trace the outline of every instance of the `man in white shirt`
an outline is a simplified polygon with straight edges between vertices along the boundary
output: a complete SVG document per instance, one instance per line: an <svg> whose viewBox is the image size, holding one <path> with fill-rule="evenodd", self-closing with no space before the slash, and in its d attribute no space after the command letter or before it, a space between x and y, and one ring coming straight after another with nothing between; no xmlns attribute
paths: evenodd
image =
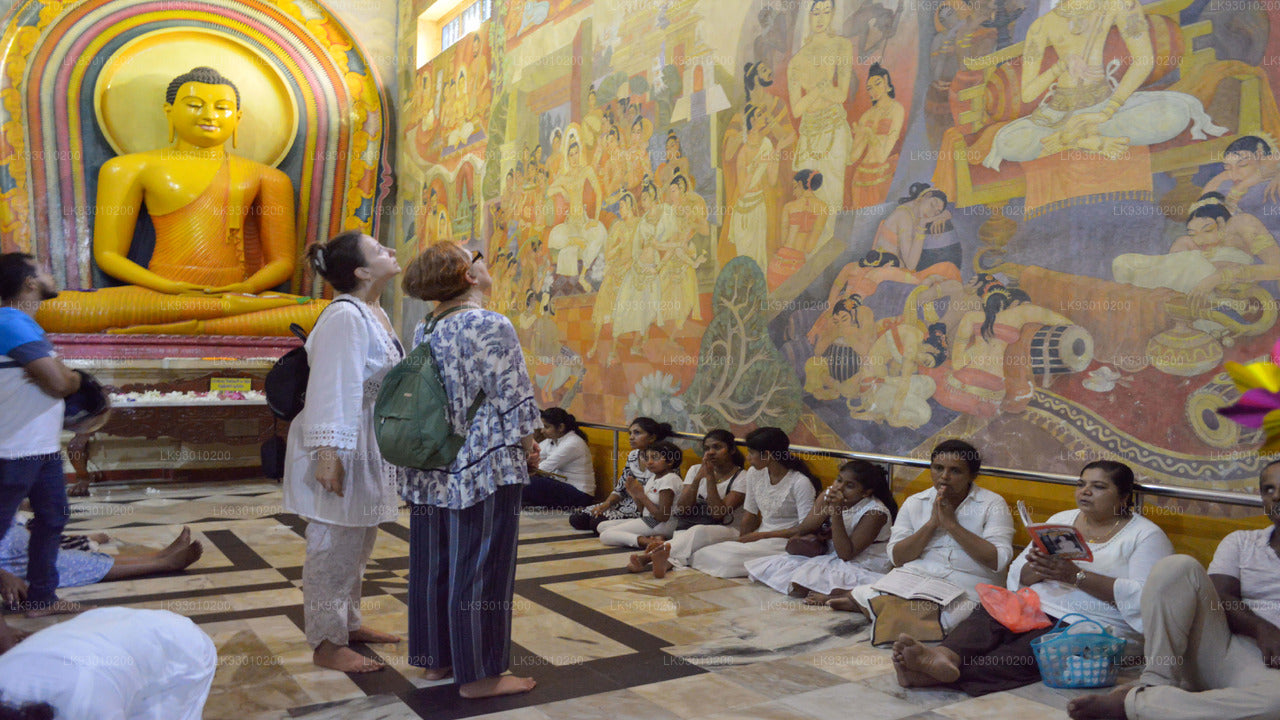
<svg viewBox="0 0 1280 720"><path fill-rule="evenodd" d="M1274 525L1267 529L1233 532L1222 540L1207 571L1194 559L1185 555L1168 556L1154 567L1144 587L1141 602L1148 664L1137 684L1075 699L1068 707L1071 718L1126 718L1130 720L1237 720L1280 717L1280 607L1280 479L1280 461L1273 461L1262 470L1259 487L1264 512Z"/></svg>
<svg viewBox="0 0 1280 720"><path fill-rule="evenodd" d="M34 318L41 303L58 295L50 274L38 266L32 256L23 253L0 254L0 528L8 529L21 502L29 497L35 517L28 527L30 531L28 586L23 606L31 617L69 609L57 601L58 576L55 565L60 535L69 514L62 467L60 439L64 410L63 398L79 390L81 377L58 360L44 333ZM0 621L0 646L13 640Z"/></svg>

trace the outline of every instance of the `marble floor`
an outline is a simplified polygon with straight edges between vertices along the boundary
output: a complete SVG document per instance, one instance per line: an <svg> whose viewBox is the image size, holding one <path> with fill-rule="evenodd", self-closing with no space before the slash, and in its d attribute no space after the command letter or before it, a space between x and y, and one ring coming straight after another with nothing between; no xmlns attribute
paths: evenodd
<svg viewBox="0 0 1280 720"><path fill-rule="evenodd" d="M514 720L724 720L923 719L1066 718L1065 703L1081 691L1052 690L1041 684L975 699L949 690L903 690L895 684L888 652L867 644L868 626L860 616L812 608L744 580L722 580L684 569L660 580L623 571L627 552L603 547L594 537L570 530L563 515L528 510L522 515L514 610L512 671L539 681L532 694L475 701L462 700L449 682L427 682L406 661L406 644L358 648L387 662L387 670L367 675L349 675L313 667L303 633L301 578L304 521L283 511L278 483L248 483L95 488L90 498L73 499L71 532L108 532L107 553L166 545L185 524L206 547L202 560L184 572L162 577L105 583L63 591L62 596L89 606L112 605L166 609L191 617L215 640L220 664L203 717L209 720L321 719L362 720L482 718ZM382 528L364 583L363 613L368 626L403 633L407 626L408 514ZM15 626L31 631L58 621L10 618Z"/></svg>

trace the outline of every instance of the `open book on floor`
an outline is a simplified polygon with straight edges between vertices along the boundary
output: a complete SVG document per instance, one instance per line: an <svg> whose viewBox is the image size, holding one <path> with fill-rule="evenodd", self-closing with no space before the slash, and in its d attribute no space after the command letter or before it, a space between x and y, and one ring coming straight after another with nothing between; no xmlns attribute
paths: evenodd
<svg viewBox="0 0 1280 720"><path fill-rule="evenodd" d="M945 607L957 598L965 594L964 589L950 582L901 568L896 568L872 585L872 589L910 600L929 600Z"/></svg>
<svg viewBox="0 0 1280 720"><path fill-rule="evenodd" d="M1048 555L1089 562L1093 560L1092 553L1084 537L1074 526L1055 524L1034 524L1024 502L1019 500L1017 504L1019 516L1028 531L1032 542L1039 551Z"/></svg>

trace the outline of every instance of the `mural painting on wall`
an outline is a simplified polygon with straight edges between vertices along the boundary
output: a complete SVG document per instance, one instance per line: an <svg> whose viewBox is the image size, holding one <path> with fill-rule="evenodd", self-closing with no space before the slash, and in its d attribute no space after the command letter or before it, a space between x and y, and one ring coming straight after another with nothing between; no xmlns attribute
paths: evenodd
<svg viewBox="0 0 1280 720"><path fill-rule="evenodd" d="M542 402L572 405L582 418L617 423L632 414L660 415L690 429L778 424L806 441L899 453L915 452L938 434L975 438L995 464L1074 474L1085 459L1110 456L1133 464L1147 480L1245 489L1258 470L1257 435L1217 419L1214 410L1238 397L1221 364L1264 356L1274 338L1280 275L1280 117L1273 93L1280 40L1276 17L1258 9L1247 24L1189 0L1060 0L940 0L936 4L887 0L755 0L729 12L708 0L668 0L650 3L514 3L497 8L502 60L496 61L488 146L474 211L496 277L496 301L522 331ZM527 22L530 5L548 5L546 18Z"/></svg>

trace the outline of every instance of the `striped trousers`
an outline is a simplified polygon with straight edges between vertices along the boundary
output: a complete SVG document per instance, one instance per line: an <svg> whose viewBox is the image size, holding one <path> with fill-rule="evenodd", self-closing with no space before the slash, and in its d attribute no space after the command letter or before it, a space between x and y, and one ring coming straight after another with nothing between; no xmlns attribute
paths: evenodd
<svg viewBox="0 0 1280 720"><path fill-rule="evenodd" d="M408 664L431 669L451 667L457 682L463 684L503 674L509 668L512 606L522 485L505 485L476 505L460 510L417 504L411 510L410 531L409 613Z"/></svg>

